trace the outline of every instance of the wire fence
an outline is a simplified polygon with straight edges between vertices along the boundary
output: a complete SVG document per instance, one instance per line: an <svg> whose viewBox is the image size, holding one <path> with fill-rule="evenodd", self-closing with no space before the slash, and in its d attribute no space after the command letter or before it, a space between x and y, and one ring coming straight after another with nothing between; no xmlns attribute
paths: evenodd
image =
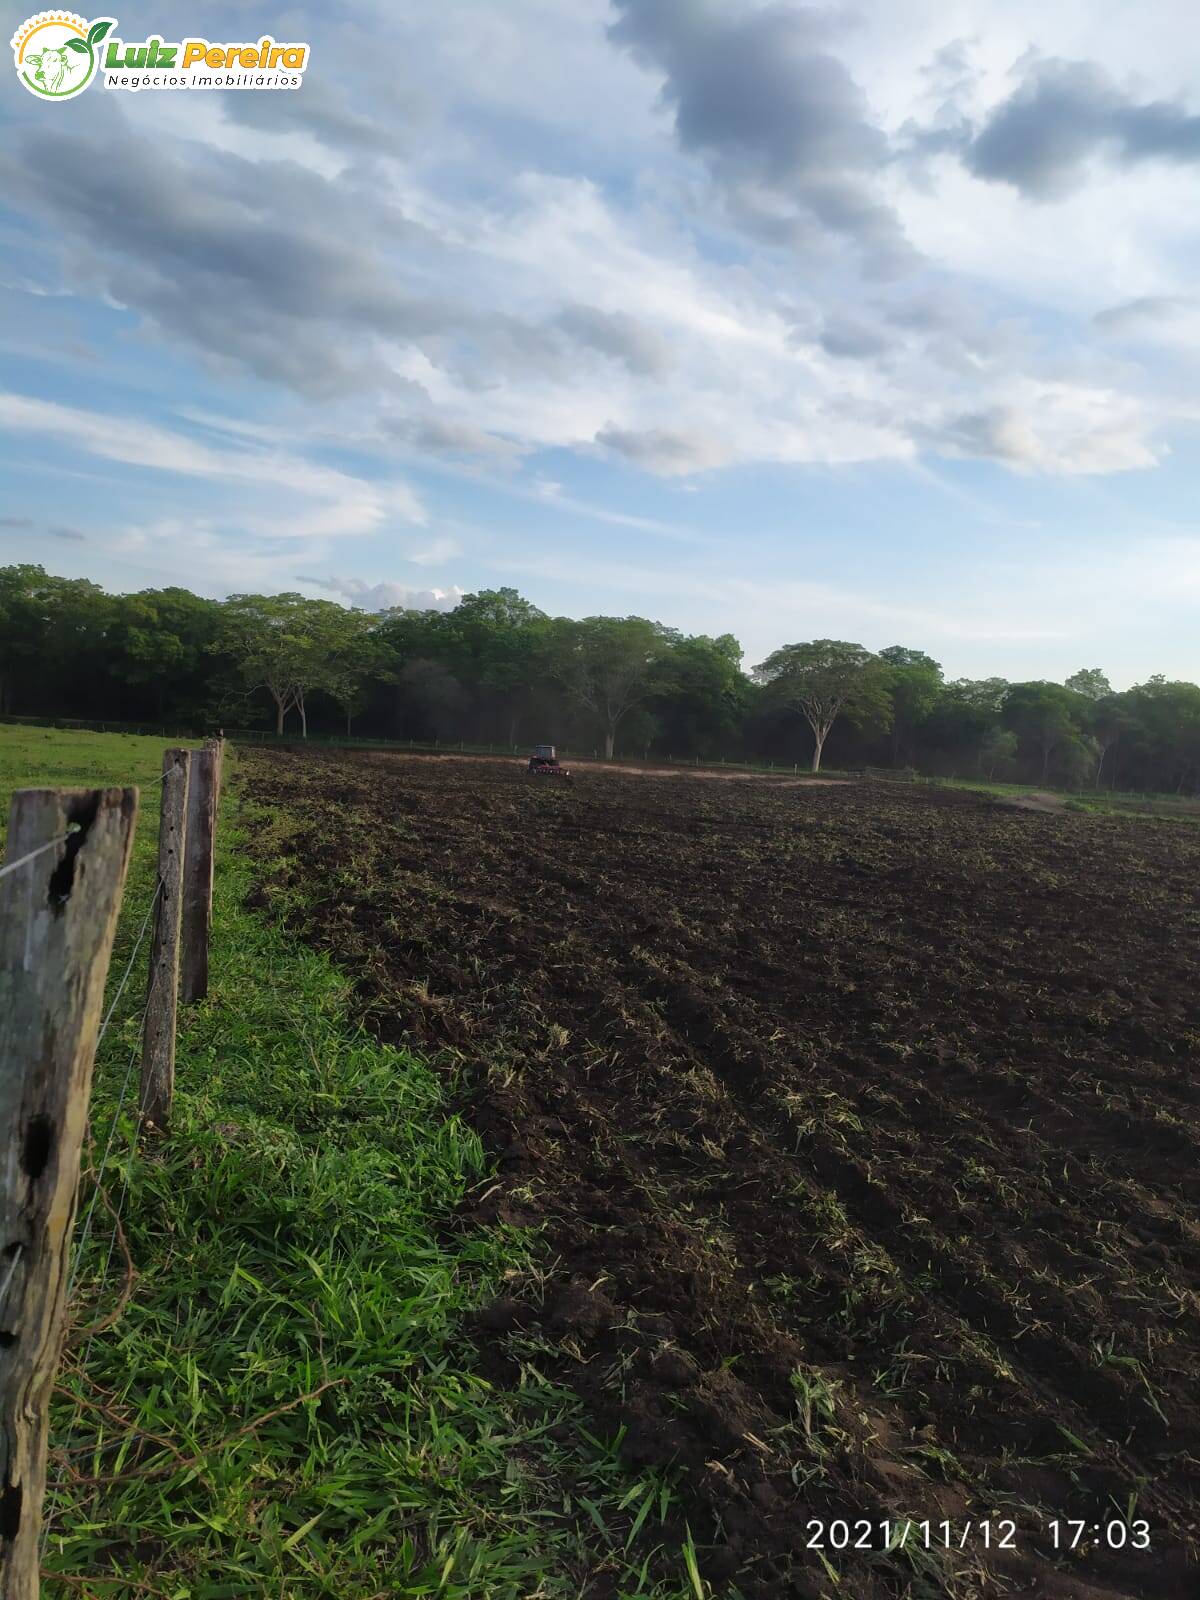
<svg viewBox="0 0 1200 1600"><path fill-rule="evenodd" d="M89 1272L88 1298L99 1303L107 1296L113 1261L119 1246L125 1257L125 1282L112 1309L79 1331L85 1336L76 1363L82 1369L95 1336L121 1316L135 1279L122 1224L135 1170L135 1157L147 1118L145 1073L148 1056L148 1020L156 1000L157 967L163 935L164 918L169 872L164 875L163 831L170 824L187 828L189 776L193 770L191 753L170 751L162 770L138 777L125 785L104 784L104 789L162 786L173 773L183 783L162 791L158 866L132 945L114 984L112 970L106 974L107 1003L90 1053L100 1073L111 1058L114 1025L133 1026L132 1045L123 1069L110 1085L111 1092L94 1094L91 1105L81 1107L84 1124L83 1147L72 1215L81 1215L80 1226L66 1243L65 1290L62 1294L64 1334L79 1314L73 1303L82 1273L89 1263L96 1263L95 1275ZM207 918L211 916L213 834L223 746L209 744L203 753L208 759L201 769L197 813L208 825L193 828L193 845L207 869L209 898L205 923L204 971L207 984ZM58 1463L47 1496L37 1541L36 1561L39 1568L46 1551L72 1445L82 1421L82 1410L77 1404L70 1428L62 1438L55 1438L51 1457ZM175 923L173 961L170 970L169 1042L173 1076L175 1009L179 980L179 935L184 896L185 857L190 868L185 832L177 835L178 874L171 889ZM0 1313L5 1312L24 1261L35 1271L41 1236L35 1233L28 1244L22 1240L6 1250L0 1285ZM0 866L0 879L31 869L50 852L57 850L84 831L77 823ZM119 1161L120 1184L112 1194L106 1188L113 1152L125 1128L130 1158ZM139 965L147 971L145 998L129 1014L124 1003ZM139 1056L143 1059L143 1091L131 1124L129 1116L132 1086ZM20 1312L33 1279L25 1276L17 1291L17 1316ZM70 1057L72 1050L65 1042L62 1049L55 1049L53 1071ZM148 847L150 842L143 825L129 842L128 851L133 856L139 835ZM101 1205L112 1222L106 1231L97 1232ZM155 942L148 963L142 955L152 928ZM95 1128L95 1109L104 1104L104 1129ZM0 1196L5 1202L5 1214L14 1215L11 1192ZM18 1055L31 1053L18 1039ZM23 897L17 892L18 921ZM22 1063L13 1063L19 1081ZM144 825L150 820L143 811L139 820Z"/></svg>
<svg viewBox="0 0 1200 1600"><path fill-rule="evenodd" d="M115 1202L104 1191L104 1181L144 1038L147 1006L144 1001L134 1043L122 1077L99 1162L91 1162L92 1191L81 1228L73 1246L67 1289L67 1317L71 1317L71 1303L92 1234L95 1214L103 1194L112 1223L96 1288L99 1297L107 1290L109 1272L121 1228L122 1217L132 1175L132 1161L124 1164L120 1188ZM133 971L152 918L161 899L163 884L158 880L131 953L97 1037L97 1054ZM56 1448L58 1464L48 1492L39 1547L39 1561L44 1558L53 1527L57 1502L71 1453L71 1430ZM98 1330L94 1325L80 1351L79 1364L85 1367L88 1353ZM130 1139L130 1152L136 1149L143 1120L140 1108ZM81 1190L86 1176L81 1173Z"/></svg>

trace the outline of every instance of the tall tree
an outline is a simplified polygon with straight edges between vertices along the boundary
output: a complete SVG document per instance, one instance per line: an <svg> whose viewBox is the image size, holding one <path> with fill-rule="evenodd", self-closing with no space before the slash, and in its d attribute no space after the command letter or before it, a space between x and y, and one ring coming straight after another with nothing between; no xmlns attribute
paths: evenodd
<svg viewBox="0 0 1200 1600"><path fill-rule="evenodd" d="M353 717L365 708L368 698L368 686L372 680L383 682L394 678L379 638L378 617L359 610L348 610L326 625L326 653L318 685L338 706L345 718L345 732L350 735Z"/></svg>
<svg viewBox="0 0 1200 1600"><path fill-rule="evenodd" d="M110 637L118 600L87 579L67 579L47 574L40 566L24 565L0 569L0 702L11 711L19 704L26 712L46 708L57 712L67 702L77 716L98 708L103 712L113 686Z"/></svg>
<svg viewBox="0 0 1200 1600"><path fill-rule="evenodd" d="M927 716L922 727L923 748L927 757L947 764L951 771L971 765L994 772L996 766L1016 754L1016 735L1009 732L1006 742L998 739L1001 729L1000 712L1008 686L1002 678L982 680L959 679L944 685L936 703Z"/></svg>
<svg viewBox="0 0 1200 1600"><path fill-rule="evenodd" d="M1003 728L996 724L986 730L980 743L978 759L979 768L990 782L997 770L1015 758L1018 746L1017 736L1012 730Z"/></svg>
<svg viewBox="0 0 1200 1600"><path fill-rule="evenodd" d="M339 639L343 634L346 609L330 601L310 599L295 592L271 596L233 595L223 607L223 627L219 645L233 660L245 692L267 691L276 710L276 733L283 734L286 714L294 708L300 715L302 736L307 737L307 694L327 684Z"/></svg>
<svg viewBox="0 0 1200 1600"><path fill-rule="evenodd" d="M132 698L156 715L194 715L207 701L211 661L208 653L221 631L221 608L218 602L197 596L180 587L143 591L117 599L109 635L108 663L115 679L131 692Z"/></svg>
<svg viewBox="0 0 1200 1600"><path fill-rule="evenodd" d="M1128 692L1124 700L1132 713L1135 771L1142 786L1152 789L1196 792L1200 787L1200 687L1192 683L1166 680L1162 675L1156 675Z"/></svg>
<svg viewBox="0 0 1200 1600"><path fill-rule="evenodd" d="M12 714L24 707L22 692L45 645L49 628L52 587L58 580L51 578L40 565L22 564L0 568L0 715Z"/></svg>
<svg viewBox="0 0 1200 1600"><path fill-rule="evenodd" d="M1095 745L1097 759L1093 780L1099 787L1108 755L1133 725L1133 715L1126 695L1111 692L1090 701L1085 714L1085 726Z"/></svg>
<svg viewBox="0 0 1200 1600"><path fill-rule="evenodd" d="M1079 733L1083 728L1084 703L1079 695L1064 686L1044 681L1011 684L1004 698L1003 715L1006 724L1037 750L1041 760L1040 777L1043 782L1047 780L1051 757L1059 747Z"/></svg>
<svg viewBox="0 0 1200 1600"><path fill-rule="evenodd" d="M548 643L548 668L573 702L594 717L603 738L605 759L613 759L617 733L627 715L651 695L655 670L670 648L669 632L659 625L639 617L590 617L578 622L562 619L557 620Z"/></svg>
<svg viewBox="0 0 1200 1600"><path fill-rule="evenodd" d="M844 714L858 725L889 726L892 710L887 671L878 656L856 643L824 639L780 647L754 670L759 681L767 686L773 698L802 715L812 731L814 742L811 770L819 773L824 744L837 719Z"/></svg>
<svg viewBox="0 0 1200 1600"><path fill-rule="evenodd" d="M887 670L887 685L892 701L892 764L898 763L902 754L911 757L913 743L920 727L937 703L943 684L943 673L940 664L922 651L902 646L892 646L879 651L879 658Z"/></svg>
<svg viewBox="0 0 1200 1600"><path fill-rule="evenodd" d="M515 745L520 722L541 672L544 649L549 632L549 617L508 587L464 595L459 604L442 618L438 632L452 670L461 683L474 685L485 718L489 739L494 731Z"/></svg>
<svg viewBox="0 0 1200 1600"><path fill-rule="evenodd" d="M742 648L730 633L715 637L700 635L675 638L655 671L652 698L655 737L665 737L668 747L684 753L724 754L738 744L753 688L741 668Z"/></svg>

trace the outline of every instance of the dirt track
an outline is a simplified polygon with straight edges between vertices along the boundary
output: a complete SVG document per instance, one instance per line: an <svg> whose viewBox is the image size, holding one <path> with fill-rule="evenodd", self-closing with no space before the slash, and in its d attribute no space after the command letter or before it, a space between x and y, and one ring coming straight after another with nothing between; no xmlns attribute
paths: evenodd
<svg viewBox="0 0 1200 1600"><path fill-rule="evenodd" d="M704 779L748 782L776 787L824 786L845 783L846 779L820 776L788 777L782 768L779 773L756 770L751 771L680 764L665 767L623 764L609 766L591 760L569 761L564 758L564 767L599 776L633 776ZM361 752L361 759L388 764L415 762L463 763L471 766L480 763L501 763L512 766L524 773L527 767L526 758L451 753L447 754L396 754L381 750Z"/></svg>
<svg viewBox="0 0 1200 1600"><path fill-rule="evenodd" d="M995 1595L1194 1598L1200 1451L1200 1138L1197 1127L1198 834L1169 824L1029 814L959 793L869 785L685 784L590 771L571 788L527 783L513 766L257 754L247 759L249 795L295 817L314 934L360 975L364 1008L385 1037L457 1053L476 1067L472 1115L497 1156L505 1182L476 1215L541 1226L558 1261L543 1299L531 1289L486 1319L494 1372L527 1347L585 1395L603 1427L623 1426L634 1459L683 1465L706 1575L749 1596ZM1016 1548L883 1552L824 1550L838 1585L809 1546L811 1520L904 1518L963 1525L1013 1518ZM1133 1495L1152 1547L1053 1554L1050 1517L1107 1524Z"/></svg>

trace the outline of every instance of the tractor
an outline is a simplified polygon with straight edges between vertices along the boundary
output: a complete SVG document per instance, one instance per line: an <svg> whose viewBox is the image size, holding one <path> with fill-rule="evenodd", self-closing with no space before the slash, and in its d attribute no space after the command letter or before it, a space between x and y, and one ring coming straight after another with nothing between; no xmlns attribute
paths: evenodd
<svg viewBox="0 0 1200 1600"><path fill-rule="evenodd" d="M562 766L558 760L555 746L550 744L539 744L534 747L527 766L527 775L533 777L546 777L559 779L571 784L573 780L570 770Z"/></svg>

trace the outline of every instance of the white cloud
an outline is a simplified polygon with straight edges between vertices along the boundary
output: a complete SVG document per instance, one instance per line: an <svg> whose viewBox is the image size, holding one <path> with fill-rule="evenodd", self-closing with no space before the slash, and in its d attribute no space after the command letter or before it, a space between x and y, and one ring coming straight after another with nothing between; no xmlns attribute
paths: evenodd
<svg viewBox="0 0 1200 1600"><path fill-rule="evenodd" d="M872 596L787 586L824 530L800 527L793 550L757 538L753 521L822 511L843 493L847 559L875 560L893 536L864 482L928 483L970 530L1011 539L1038 522L1047 546L1103 477L1129 528L1181 491L1177 464L1146 494L1131 475L1186 460L1196 401L1195 168L1139 156L1136 172L1089 148L1049 200L1043 171L964 162L972 142L1051 60L1078 63L1117 108L1170 107L1169 125L1186 135L1200 103L1186 49L1195 18L1181 0L1097 11L1093 0L904 0L897 6L807 5L801 0L525 0L362 4L336 27L302 0L297 16L331 67L315 93L184 105L181 97L84 97L66 130L20 106L0 161L18 220L3 237L22 296L18 341L52 382L70 338L86 332L129 393L154 396L154 418L0 395L0 425L126 496L85 547L213 587L288 585L298 567L374 593L376 571L441 578L448 562L522 561L521 540L541 543L544 581L571 587L585 611L601 574L577 554L675 540L703 573L667 569L644 591L714 623L811 631L824 607L850 634L873 627ZM994 611L940 570L925 597L873 592L899 631L1040 639L1074 626L1070 564L1039 569L1057 588L1022 619L1020 583L997 580ZM1167 578L1155 593L1129 587L1119 563L1089 560L1079 519L1073 563L1162 607L1192 583L1193 558L1172 544L1149 552ZM406 479L416 464L455 505L453 528L496 522L461 552ZM862 271L870 239L913 246L887 282ZM904 474L744 472L747 465L842 467L900 462ZM605 33L621 13L639 19L640 62ZM912 502L896 535L926 549ZM670 522L666 496L687 491L688 527ZM1119 608L1087 602L1112 636ZM816 117L824 84L836 100L829 126ZM444 602L455 590L394 587ZM633 566L624 595L652 583Z"/></svg>
<svg viewBox="0 0 1200 1600"><path fill-rule="evenodd" d="M422 546L408 554L407 559L417 565L428 566L440 565L461 554L461 546L457 540L448 536L442 535L432 540L429 544Z"/></svg>
<svg viewBox="0 0 1200 1600"><path fill-rule="evenodd" d="M269 119L262 108L208 108L188 139L174 111L95 107L96 142L121 178L122 227L97 208L61 138L45 155L43 181L21 193L65 238L64 274L73 287L120 299L136 317L324 408L320 427L331 440L516 471L526 454L555 447L591 454L598 438L626 462L666 474L757 462L840 464L906 458L939 448L929 417L1005 416L1003 427L976 430L975 448L1005 465L1068 473L1126 470L1158 459L1152 433L1183 417L1181 383L1155 396L1154 375L1087 319L1107 306L1170 292L1186 175L1146 165L1045 207L966 171L953 144L918 167L897 157L915 128L953 133L956 118L985 119L1013 93L1031 39L1060 51L1089 41L1082 11L1070 0L1068 26L1023 2L1001 20L976 0L942 10L923 0L889 13L760 6L659 8L628 0L612 13L597 0L564 18L543 0L528 0L501 16L419 4L402 18L378 10L379 36L403 65L394 108L370 69L345 105L327 95ZM1113 416L1095 421L1088 446L1048 442L1040 415L1026 415L1020 390L1061 386L1112 395ZM525 50L559 65L554 90L533 114L545 149L505 159L505 118L528 101ZM742 206L773 204L815 230L812 249L710 205L706 180ZM393 485L386 500L346 491L347 527L421 516L410 491ZM856 267L853 240L902 269L885 285ZM178 440L150 432L150 463L188 472ZM915 303L957 306L938 328L897 321ZM486 136L460 111L491 105L502 122ZM606 40L604 25L616 16L643 65ZM485 85L466 38L476 32L491 53ZM438 120L439 140L415 138L405 116ZM242 310L243 337L220 340L230 303ZM620 126L606 126L598 82L621 108ZM202 208L179 205L190 174L206 197ZM304 514L304 531L334 532L320 509ZM378 159L361 131L373 114L382 132ZM254 470L269 473L270 440L261 444ZM833 97L833 122L822 121L822 83Z"/></svg>
<svg viewBox="0 0 1200 1600"><path fill-rule="evenodd" d="M95 457L168 474L206 479L219 491L229 485L264 491L263 503L274 508L283 500L296 502L288 512L249 509L243 513L243 526L264 536L295 538L319 536L336 537L374 532L393 519L422 525L428 518L418 497L406 484L369 482L278 450L215 448L182 434L130 417L123 418L10 393L0 393L0 430L27 432L72 446Z"/></svg>
<svg viewBox="0 0 1200 1600"><path fill-rule="evenodd" d="M298 575L298 581L333 592L358 609L374 612L394 608L446 611L454 609L462 598L465 591L460 587L417 589L392 581L369 583L364 580Z"/></svg>
<svg viewBox="0 0 1200 1600"><path fill-rule="evenodd" d="M724 465L730 458L728 446L715 435L656 428L641 432L608 424L597 433L595 442L618 457L653 472L666 476L687 475Z"/></svg>
<svg viewBox="0 0 1200 1600"><path fill-rule="evenodd" d="M976 411L942 415L929 429L929 437L941 454L990 458L1019 471L1070 475L1101 474L1151 467L1167 452L1164 444L1153 448L1147 438L1154 416L1139 403L1112 391L1062 384L1024 385L1016 387L1013 398Z"/></svg>

